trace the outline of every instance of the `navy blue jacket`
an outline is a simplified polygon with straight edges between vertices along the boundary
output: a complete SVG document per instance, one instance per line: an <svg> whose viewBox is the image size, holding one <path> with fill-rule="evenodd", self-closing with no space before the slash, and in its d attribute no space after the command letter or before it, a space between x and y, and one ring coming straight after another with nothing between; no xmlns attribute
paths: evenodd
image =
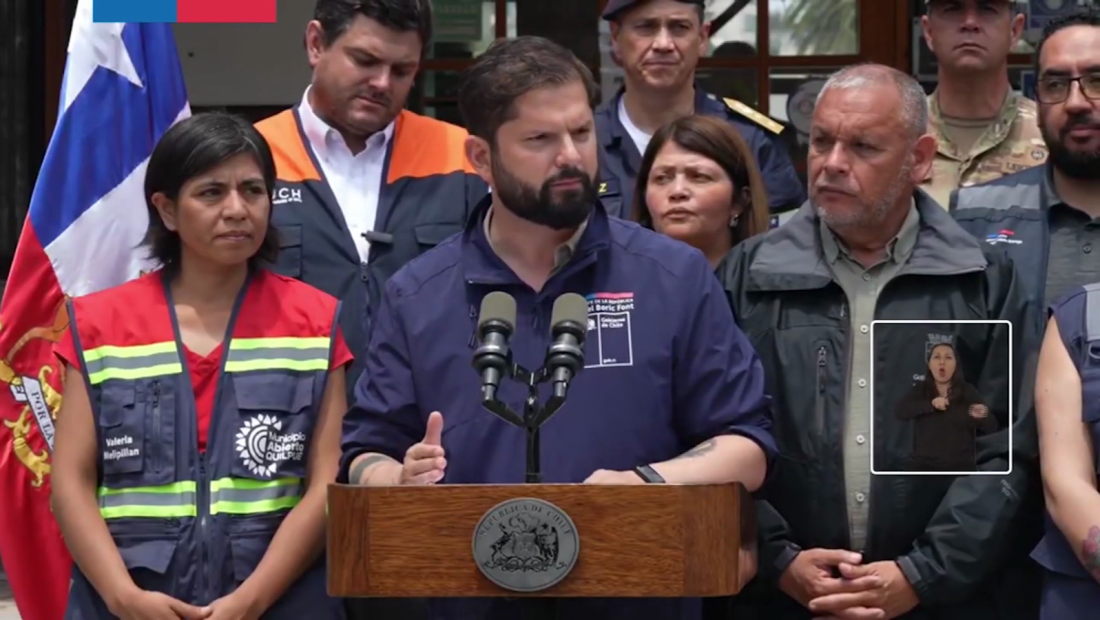
<svg viewBox="0 0 1100 620"><path fill-rule="evenodd" d="M695 109L698 114L727 119L737 129L748 144L761 171L767 193L770 211L775 212L797 208L807 199L804 184L798 175L786 148L779 139L778 134L770 134L758 124L728 107L723 101L697 87ZM599 142L599 162L601 185L600 199L612 216L630 219L633 207L633 198L636 180L642 157L626 130L619 116L619 102L624 93L621 89L617 95L597 108L595 116Z"/></svg>
<svg viewBox="0 0 1100 620"><path fill-rule="evenodd" d="M492 198L486 197L465 230L406 265L389 280L372 327L364 370L355 388L356 403L345 416L340 480L347 480L349 463L362 452L378 452L402 461L406 450L424 437L428 413L437 410L443 413L442 443L448 459L445 484L483 483L522 484L525 471L525 434L480 407L479 377L471 366L480 300L490 291L505 291L517 299L517 330L512 339L513 361L531 370L539 368L550 345L550 314L555 297L571 291L589 299L589 330L585 349L587 365L571 383L568 402L542 427L542 474L546 483L580 483L597 469L628 470L638 465L665 461L718 434L741 434L759 443L771 461L775 451L762 365L735 322L715 274L697 249L609 215L598 205L571 261L552 276L539 294L529 289L490 249L482 224ZM560 616L578 620L700 618L700 600L563 599ZM518 617L512 603L502 599L432 601L433 619L490 619ZM501 385L499 398L521 412L527 388L508 380Z"/></svg>

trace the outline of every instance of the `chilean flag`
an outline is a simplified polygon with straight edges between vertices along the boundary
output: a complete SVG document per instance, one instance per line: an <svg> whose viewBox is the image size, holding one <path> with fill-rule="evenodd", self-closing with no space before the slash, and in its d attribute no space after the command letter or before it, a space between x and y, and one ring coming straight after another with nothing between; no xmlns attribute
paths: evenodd
<svg viewBox="0 0 1100 620"><path fill-rule="evenodd" d="M51 457L55 420L61 400L61 371L51 348L69 326L64 300L120 284L151 268L140 245L148 222L143 190L145 168L155 143L172 124L191 115L170 24L93 23L93 0L79 0L69 44L58 120L39 173L0 307L0 494L0 553L22 620L62 620L70 584L71 561L49 506Z"/></svg>

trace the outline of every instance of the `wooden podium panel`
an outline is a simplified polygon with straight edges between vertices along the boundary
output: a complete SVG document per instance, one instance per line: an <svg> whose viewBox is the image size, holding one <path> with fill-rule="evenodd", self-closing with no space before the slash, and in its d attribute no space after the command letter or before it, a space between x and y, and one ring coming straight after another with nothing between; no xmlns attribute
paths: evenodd
<svg viewBox="0 0 1100 620"><path fill-rule="evenodd" d="M453 485L372 487L331 484L328 491L328 593L340 597L701 597L730 595L739 592L756 571L756 534L753 502L741 484L713 485ZM528 594L506 589L489 580L475 564L473 549L474 532L483 516L501 502L523 498L543 500L564 511L576 526L578 551L574 568L552 587Z"/></svg>

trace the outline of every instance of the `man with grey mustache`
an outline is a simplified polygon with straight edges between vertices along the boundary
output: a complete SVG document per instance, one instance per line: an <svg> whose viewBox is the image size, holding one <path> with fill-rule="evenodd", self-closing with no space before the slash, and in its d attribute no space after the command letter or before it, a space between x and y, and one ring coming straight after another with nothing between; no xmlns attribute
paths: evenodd
<svg viewBox="0 0 1100 620"><path fill-rule="evenodd" d="M910 76L882 65L859 65L836 72L821 90L814 114L808 158L810 199L784 226L738 244L718 269L738 322L762 358L769 393L774 394L774 431L781 455L759 501L759 577L735 600L736 617L802 620L814 618L935 620L1028 618L1006 609L1008 575L1030 550L1012 542L1020 520L1029 517L1026 499L1041 491L1034 476L1033 424L1018 423L1012 444L1007 431L1020 416L1008 414L1019 395L1008 369L1018 377L1030 330L956 321L1006 321L1025 326L1028 311L1013 264L966 233L919 185L933 164L937 141L927 133L928 105L924 91ZM913 422L892 416L898 400L926 370L928 343L952 342L1002 430L978 438L977 469L990 472L1012 471L1004 475L871 475L871 464L878 472L912 471ZM910 320L917 324L870 325L874 320Z"/></svg>

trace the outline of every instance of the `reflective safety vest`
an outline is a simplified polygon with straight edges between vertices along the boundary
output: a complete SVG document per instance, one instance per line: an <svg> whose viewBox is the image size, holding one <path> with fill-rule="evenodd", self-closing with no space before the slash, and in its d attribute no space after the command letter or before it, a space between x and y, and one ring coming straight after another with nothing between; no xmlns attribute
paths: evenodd
<svg viewBox="0 0 1100 620"><path fill-rule="evenodd" d="M307 457L330 367L339 307L337 299L299 281L257 269L243 288L228 324L206 451L198 452L195 398L169 289L160 271L109 290L70 301L69 309L76 349L90 397L97 433L98 501L101 515L133 580L142 589L162 592L191 604L205 605L235 590L256 568L287 513L304 494ZM264 620L343 617L341 601L327 597L323 559L308 569L263 616ZM66 618L111 618L102 599L76 566Z"/></svg>
<svg viewBox="0 0 1100 620"><path fill-rule="evenodd" d="M1089 430L1094 449L1100 448L1100 284L1090 284L1056 302L1053 307L1061 338L1078 371L1082 385L1082 421ZM1032 558L1048 572L1048 578L1044 580L1041 611L1041 620L1075 620L1079 618L1095 618L1100 605L1100 586L1083 566L1065 536L1046 513L1044 536L1032 553ZM1095 471L1100 475L1100 458L1094 464Z"/></svg>

